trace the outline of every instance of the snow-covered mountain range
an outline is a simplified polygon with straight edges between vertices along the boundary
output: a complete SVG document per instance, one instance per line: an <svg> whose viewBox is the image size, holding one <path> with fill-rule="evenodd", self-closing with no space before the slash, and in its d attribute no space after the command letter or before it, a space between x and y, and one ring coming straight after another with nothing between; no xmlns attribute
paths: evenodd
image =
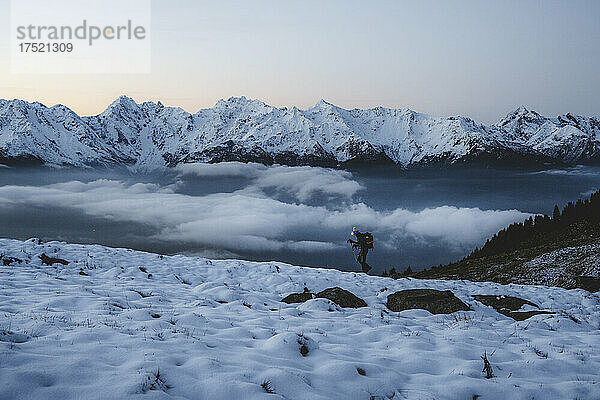
<svg viewBox="0 0 600 400"><path fill-rule="evenodd" d="M36 102L31 103L20 100L0 100L0 163L35 162L81 166L124 164L147 168L191 162L248 161L294 165L302 164L331 166L354 163L395 163L404 167L438 163L449 164L470 162L515 164L532 163L594 163L600 161L600 119L567 114L556 118L546 118L521 106L495 125L482 125L466 117L436 118L407 109L374 108L346 110L322 100L306 111L295 108L278 108L243 97L220 100L214 107L191 114L182 109L151 102L137 103L129 97L121 96L99 115L82 117L63 105L48 107Z"/></svg>

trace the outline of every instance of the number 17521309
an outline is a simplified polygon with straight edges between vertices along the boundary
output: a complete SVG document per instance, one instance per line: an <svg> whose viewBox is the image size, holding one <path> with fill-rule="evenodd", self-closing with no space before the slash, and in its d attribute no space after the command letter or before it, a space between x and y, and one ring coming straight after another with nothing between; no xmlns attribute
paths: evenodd
<svg viewBox="0 0 600 400"><path fill-rule="evenodd" d="M30 42L23 42L19 44L20 52L25 53L31 52L32 53L69 53L73 51L73 43L55 42L42 43Z"/></svg>

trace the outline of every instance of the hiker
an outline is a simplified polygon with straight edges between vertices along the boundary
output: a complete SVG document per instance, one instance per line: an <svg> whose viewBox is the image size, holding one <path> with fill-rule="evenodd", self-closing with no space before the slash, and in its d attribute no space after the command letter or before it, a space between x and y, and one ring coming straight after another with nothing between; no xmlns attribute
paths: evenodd
<svg viewBox="0 0 600 400"><path fill-rule="evenodd" d="M368 273L372 268L367 264L366 259L367 254L369 250L373 248L373 238L372 234L368 232L362 233L359 231L357 227L353 227L352 234L357 240L348 239L347 242L351 244L353 248L359 248L360 250L357 259L358 262L361 266L363 272Z"/></svg>

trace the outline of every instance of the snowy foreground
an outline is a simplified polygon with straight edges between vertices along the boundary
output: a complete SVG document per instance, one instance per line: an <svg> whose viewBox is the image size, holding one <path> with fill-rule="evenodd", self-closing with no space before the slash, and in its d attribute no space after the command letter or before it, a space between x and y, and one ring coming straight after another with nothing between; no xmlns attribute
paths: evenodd
<svg viewBox="0 0 600 400"><path fill-rule="evenodd" d="M231 260L219 261L181 256L168 256L97 246L0 239L0 254L25 260L0 267L0 399L415 399L600 399L600 296L580 290L461 281L390 279L332 270L301 268L276 262L258 263ZM385 307L387 294L409 288L449 289L474 310L437 316L421 309L393 313ZM519 323L472 299L476 294L514 295L532 301L555 315L537 315ZM369 307L344 310L325 299L314 299L299 305L280 303L280 298L308 287L313 292L338 285L364 299ZM70 265L41 265L40 254L70 260ZM496 376L487 380L482 372L485 351ZM304 357L300 351L302 345L309 351Z"/></svg>

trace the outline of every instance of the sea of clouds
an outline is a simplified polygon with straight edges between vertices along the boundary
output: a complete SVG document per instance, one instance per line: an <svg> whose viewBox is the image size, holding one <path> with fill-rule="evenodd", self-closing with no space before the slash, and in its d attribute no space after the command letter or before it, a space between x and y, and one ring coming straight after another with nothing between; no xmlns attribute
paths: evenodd
<svg viewBox="0 0 600 400"><path fill-rule="evenodd" d="M423 246L444 247L453 252L467 252L483 243L491 235L514 221L525 220L530 214L515 210L486 210L448 205L412 211L406 209L378 210L356 199L359 192L365 189L348 171L314 167L269 166L231 162L216 164L188 164L176 167L177 178L169 184L134 183L116 179L99 179L87 182L77 180L40 186L8 185L0 187L0 207L23 206L50 208L61 207L109 220L142 224L153 228L154 235L148 239L169 243L181 243L207 249L219 249L228 254L243 254L247 252L320 252L335 251L344 247L352 226L358 226L361 230L373 232L378 247L390 252L398 249L408 240ZM217 180L226 177L242 177L245 183L242 188L229 192L194 195L182 193L179 189L185 180Z"/></svg>

